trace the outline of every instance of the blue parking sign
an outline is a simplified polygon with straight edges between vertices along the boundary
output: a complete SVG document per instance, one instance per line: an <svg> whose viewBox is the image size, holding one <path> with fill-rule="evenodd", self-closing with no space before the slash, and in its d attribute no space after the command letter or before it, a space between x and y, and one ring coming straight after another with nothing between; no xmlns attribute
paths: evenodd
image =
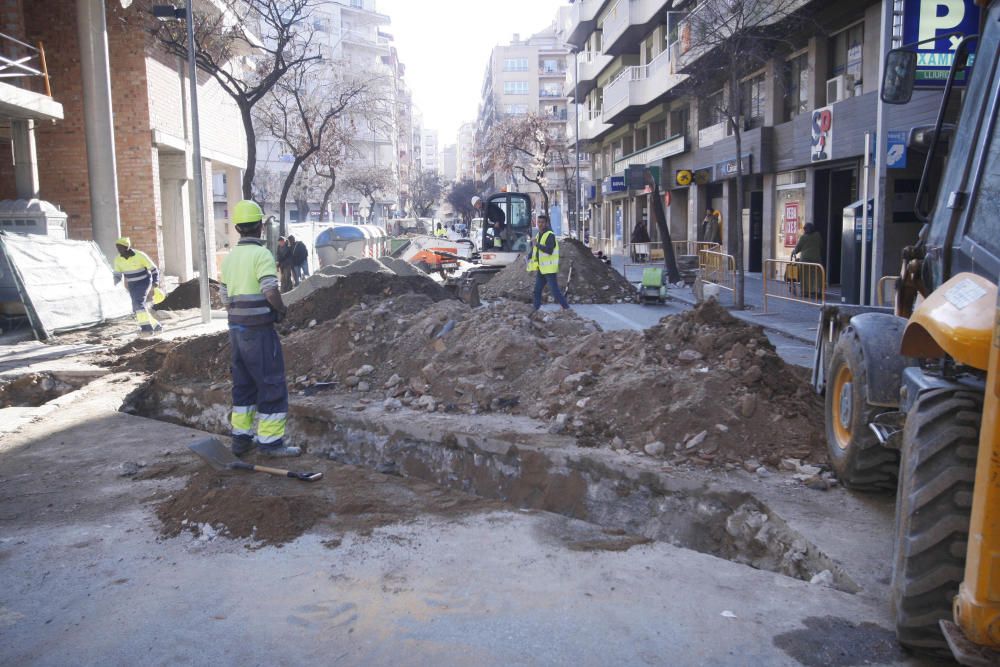
<svg viewBox="0 0 1000 667"><path fill-rule="evenodd" d="M936 39L917 48L918 60L915 84L922 87L944 86L960 37L955 36L945 37L948 33L958 32L964 35L978 34L980 25L980 11L974 0L904 0L903 19L903 43L907 44L928 39ZM964 84L964 76L956 79L956 85Z"/></svg>
<svg viewBox="0 0 1000 667"><path fill-rule="evenodd" d="M887 168L898 169L904 169L907 165L907 132L904 130L890 130L887 134L887 157L886 164Z"/></svg>

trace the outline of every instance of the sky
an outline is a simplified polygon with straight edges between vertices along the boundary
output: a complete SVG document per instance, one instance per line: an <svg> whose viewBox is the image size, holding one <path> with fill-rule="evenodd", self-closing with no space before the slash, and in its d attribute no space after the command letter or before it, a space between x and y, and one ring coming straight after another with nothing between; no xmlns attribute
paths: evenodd
<svg viewBox="0 0 1000 667"><path fill-rule="evenodd" d="M406 66L406 79L423 117L424 127L439 130L439 146L457 142L458 128L462 123L476 119L485 69L493 46L510 42L514 33L519 33L522 39L542 30L555 20L559 6L569 3L560 0L376 0L376 10L391 17L391 24L386 30L393 35L400 59Z"/></svg>

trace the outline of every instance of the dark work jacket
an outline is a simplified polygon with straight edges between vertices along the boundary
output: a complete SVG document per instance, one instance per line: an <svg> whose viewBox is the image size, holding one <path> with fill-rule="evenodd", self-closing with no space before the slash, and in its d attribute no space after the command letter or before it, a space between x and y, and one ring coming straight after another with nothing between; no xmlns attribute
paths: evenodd
<svg viewBox="0 0 1000 667"><path fill-rule="evenodd" d="M292 250L287 243L283 246L277 248L275 257L279 268L290 265Z"/></svg>
<svg viewBox="0 0 1000 667"><path fill-rule="evenodd" d="M487 207L486 216L487 220L492 223L498 223L502 224L506 222L503 210L495 203L490 203Z"/></svg>
<svg viewBox="0 0 1000 667"><path fill-rule="evenodd" d="M297 241L292 251L292 260L295 265L298 265L308 260L308 251L304 242Z"/></svg>

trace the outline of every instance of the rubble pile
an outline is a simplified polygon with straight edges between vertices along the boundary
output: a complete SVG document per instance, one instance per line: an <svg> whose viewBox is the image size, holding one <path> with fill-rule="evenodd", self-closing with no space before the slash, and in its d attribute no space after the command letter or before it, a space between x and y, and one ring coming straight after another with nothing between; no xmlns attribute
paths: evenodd
<svg viewBox="0 0 1000 667"><path fill-rule="evenodd" d="M169 311L191 309L200 307L200 288L198 278L182 283L170 292L161 303L154 305L155 310ZM211 309L224 309L219 291L220 285L217 281L209 279Z"/></svg>
<svg viewBox="0 0 1000 667"><path fill-rule="evenodd" d="M559 240L560 249L559 284L570 303L611 303L634 301L635 289L621 274L595 256L589 248L575 239L565 238ZM526 270L526 259L522 257L498 273L484 286L480 288L481 296L489 300L502 298L531 303L536 275ZM552 302L547 289L542 296Z"/></svg>
<svg viewBox="0 0 1000 667"><path fill-rule="evenodd" d="M321 267L318 271L304 280L296 287L282 296L287 305L296 304L318 290L335 285L339 279L345 276L361 273L376 273L386 275L394 275L408 277L427 277L425 273L403 260L387 257L381 259L348 257L340 260L333 264Z"/></svg>

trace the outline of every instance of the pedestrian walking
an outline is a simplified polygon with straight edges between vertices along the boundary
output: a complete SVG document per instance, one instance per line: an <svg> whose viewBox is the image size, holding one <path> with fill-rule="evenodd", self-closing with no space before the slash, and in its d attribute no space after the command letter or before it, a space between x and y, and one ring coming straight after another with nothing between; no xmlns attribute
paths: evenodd
<svg viewBox="0 0 1000 667"><path fill-rule="evenodd" d="M639 244L650 244L650 237L647 230L646 225L642 220L637 221L630 238L632 249L631 250L633 261L640 261L644 262L648 257L649 251L648 245L636 245Z"/></svg>
<svg viewBox="0 0 1000 667"><path fill-rule="evenodd" d="M292 256L293 272L297 272L296 282L300 283L304 278L309 276L308 261L308 257L309 253L306 244L302 241L295 240L292 245Z"/></svg>
<svg viewBox="0 0 1000 667"><path fill-rule="evenodd" d="M532 248L527 270L531 272L537 272L533 298L534 309L538 310L541 305L543 289L547 285L552 296L561 306L565 310L570 308L558 285L559 253L559 246L555 235L551 230L548 215L541 214L537 218L539 233L538 237L532 241Z"/></svg>
<svg viewBox="0 0 1000 667"><path fill-rule="evenodd" d="M285 434L288 404L288 397L282 349L274 324L281 321L287 312L279 291L277 265L261 238L263 213L254 201L242 200L234 208L233 221L241 240L222 262L220 294L228 312L232 378L232 452L238 456L247 454L257 447L264 456L278 457L297 456L301 454L300 448L285 445Z"/></svg>
<svg viewBox="0 0 1000 667"><path fill-rule="evenodd" d="M703 242L721 244L721 232L720 215L710 207L706 209L706 214L701 226L701 239Z"/></svg>
<svg viewBox="0 0 1000 667"><path fill-rule="evenodd" d="M115 284L119 283L123 278L131 299L133 315L139 328L139 336L149 336L163 328L152 314L148 306L153 290L158 287L159 277L158 269L146 253L132 249L130 237L121 237L116 240L117 256L114 261L114 274Z"/></svg>
<svg viewBox="0 0 1000 667"><path fill-rule="evenodd" d="M806 223L803 228L803 232L791 254L792 262L815 264L823 264L823 238L812 223ZM819 298L821 286L818 272L812 267L795 267L796 278L802 286L803 295L813 298Z"/></svg>

